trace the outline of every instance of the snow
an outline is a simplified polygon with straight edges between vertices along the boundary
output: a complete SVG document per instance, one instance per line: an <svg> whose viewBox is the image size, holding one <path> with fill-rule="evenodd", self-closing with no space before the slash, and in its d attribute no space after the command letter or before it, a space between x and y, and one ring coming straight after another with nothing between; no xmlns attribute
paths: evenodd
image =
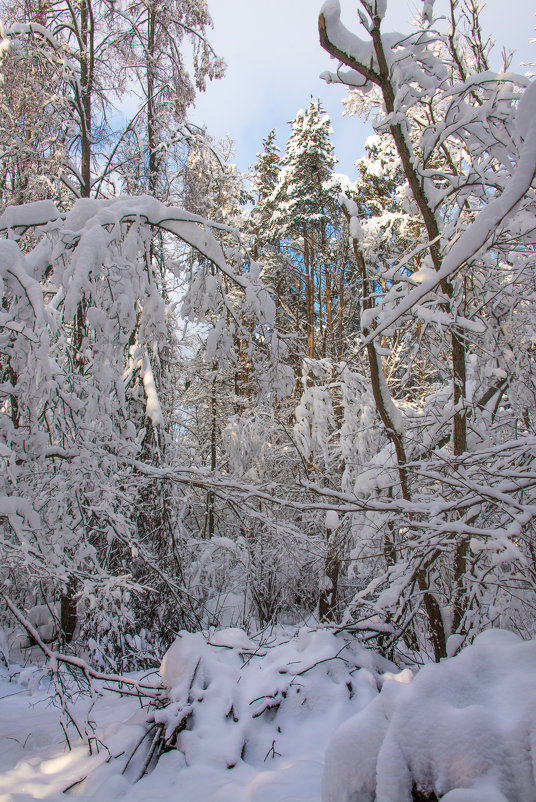
<svg viewBox="0 0 536 802"><path fill-rule="evenodd" d="M365 42L347 29L341 22L341 10L339 0L327 0L322 7L320 14L324 19L326 30L328 40L341 51L354 59L359 63L366 64L374 59L374 52L371 44Z"/></svg>
<svg viewBox="0 0 536 802"><path fill-rule="evenodd" d="M523 94L517 106L515 122L519 135L525 140L529 134L536 117L536 82L532 82L527 88Z"/></svg>
<svg viewBox="0 0 536 802"><path fill-rule="evenodd" d="M216 631L209 637L209 644L216 646L224 646L230 648L235 648L245 650L254 650L258 647L253 640L247 636L243 629L232 627Z"/></svg>
<svg viewBox="0 0 536 802"><path fill-rule="evenodd" d="M448 276L476 254L485 243L495 229L523 197L530 187L536 173L536 82L533 82L525 91L520 102L521 112L521 124L526 138L520 150L518 163L508 184L501 196L491 201L451 248L444 260L441 270L441 278Z"/></svg>
<svg viewBox="0 0 536 802"><path fill-rule="evenodd" d="M390 392L381 366L381 362L379 361L377 374L378 378L379 388L383 405L388 414L394 429L398 434L402 436L405 430L404 418L403 414L398 407L392 397ZM381 360L381 359L376 352L376 359Z"/></svg>
<svg viewBox="0 0 536 802"><path fill-rule="evenodd" d="M424 4L422 14L424 20L430 22L431 22L433 18L434 4L435 0L423 0Z"/></svg>
<svg viewBox="0 0 536 802"><path fill-rule="evenodd" d="M60 614L60 606L58 603L52 608L47 605L41 604L30 609L28 616L29 621L36 629L42 640L46 643L51 642L56 636L57 628L57 624Z"/></svg>
<svg viewBox="0 0 536 802"><path fill-rule="evenodd" d="M181 632L164 657L158 676L153 673L161 704L148 709L138 705L138 700L114 695L100 676L95 683L99 693L93 700L75 691L71 710L81 722L95 754L88 754L87 745L77 742L71 726L72 751L66 751L57 708L49 704L54 692L49 670L39 660L29 643L12 642L0 631L0 666L4 666L0 688L0 736L7 747L0 757L0 799L60 797L74 783L73 795L91 799L162 799L279 802L300 799L318 802L321 793L320 779L326 753L322 792L325 802L410 801L414 784L424 792L433 791L447 800L488 800L533 801L536 797L534 714L536 710L535 670L536 658L535 644L501 632L487 632L464 650L464 637L454 634L447 640L448 659L436 666L427 666L415 676L403 663L399 670L363 647L347 633L335 632L326 626L295 631L288 627L254 634L235 627L205 632ZM261 333L256 323L273 323L275 308L260 280L261 267L249 264L232 229L214 225L179 208L171 209L151 198L137 197L110 201L80 199L67 215L47 201L17 209L8 208L0 220L0 228L10 238L0 241L1 280L8 289L9 304L0 313L0 322L7 328L6 343L18 345L14 354L21 366L37 364L38 370L15 374L3 386L9 395L17 384L15 401L36 389L45 400L42 407L30 407L30 418L43 419L48 429L59 401L69 406L73 430L81 431L81 448L62 425L48 437L44 427L26 437L23 425L0 448L15 492L17 475L27 470L34 449L46 457L73 459L73 475L82 461L87 464L88 475L109 459L112 468L92 490L103 510L108 505L105 483L114 473L114 451L121 451L141 476L177 479L177 497L184 492L184 515L190 515L187 484L181 485L181 477L188 473L190 486L203 492L214 486L223 507L235 497L244 500L244 511L249 515L258 496L254 521L262 524L272 513L263 499L277 490L254 451L271 447L266 438L272 429L266 424L266 437L247 432L245 424L229 426L225 436L237 443L233 449L244 468L240 474L227 468L227 459L219 460L226 470L214 480L208 469L183 467L174 461L160 468L133 462L143 435L131 421L124 426L131 434L116 443L110 410L122 421L129 413L126 388L120 384L125 355L132 340L131 359L124 382L132 382L133 420L144 392L147 417L158 427L164 423L156 387L158 342L163 342L166 332L163 304L154 287L154 277L145 260L150 224L173 234L193 246L245 291L245 307L225 306L227 313L247 328L250 310L259 313L252 323L258 345L264 346L269 333ZM455 462L457 483L444 499L433 460L423 466L431 465L429 482L424 469L415 475L414 506L400 504L396 497L395 457L392 443L385 444L374 419L370 388L362 388L357 378L346 383L338 369L332 371L328 359L305 363L303 377L304 392L295 411L297 443L319 479L326 479L322 504L304 504L304 517L290 518L312 485L301 484L299 493L282 510L281 519L273 519L284 556L278 566L292 563L289 534L294 519L296 532L307 543L308 555L318 563L324 553L314 550L322 538L341 541L351 527L352 561L358 565L363 558L355 544L366 543L376 554L371 570L381 570L381 552L377 551L382 532L373 513L393 512L391 519L401 534L396 546L401 562L387 573L389 585L377 573L363 591L357 590L362 601L372 587L375 594L368 607L376 610L379 631L389 632L402 618L386 619L384 611L398 604L418 562L406 564L406 554L417 541L410 527L429 536L432 548L444 549L436 579L428 566L423 569L442 604L449 598L448 551L462 538L472 535L471 554L481 554L491 567L501 562L513 564L512 573L522 564L523 552L516 539L525 532L535 513L523 495L524 467L520 461L518 474L510 471L508 481L516 487L511 491L501 477L489 488L497 463L486 463L486 473L469 470L487 445L485 440L479 455L471 452ZM380 299L385 310L391 305L395 316L384 319L375 334L388 329L405 308L422 320L479 333L487 331L480 321L456 316L415 302L491 244L497 230L528 189L536 171L536 84L530 85L518 104L516 126L512 128L512 144L505 167L497 170L497 193L472 224L455 241L456 215L444 215L443 269L438 272L424 266L412 276L400 272L400 282L378 296L378 307L363 312L362 328L371 328L380 313ZM23 489L35 484L44 487L43 496L0 496L0 511L9 521L15 540L20 541L21 564L32 577L40 577L35 564L55 560L49 581L67 576L66 554L78 552L73 574L78 577L97 552L97 544L75 536L79 523L65 514L66 523L56 526L59 516L54 508L64 502L58 491L63 483L59 460L49 459L51 482L41 484L37 470ZM231 328L219 305L231 298L220 275L205 275L203 265L185 297L183 311L193 321L212 311L213 332L208 338L205 359L208 364L217 357L222 366L240 334L240 328ZM426 418L428 400L418 407L400 399L400 410L389 392L381 357L390 354L387 348L371 349L380 384L381 407L388 412L389 423L401 436L407 426L409 447L424 445L417 432L431 422L435 433L427 432L430 444L452 414L452 404L442 403L449 392L438 385L432 410L438 416ZM403 45L392 53L388 44L396 39L385 37L390 73L408 90L399 94L394 113L377 126L404 122L414 83L429 90L435 83L437 66L431 60L429 73L423 68L427 63L416 37L414 65ZM237 576L251 578L248 553L242 542L254 542L257 533L245 523L239 527L220 527L225 536L209 538L203 546L203 559L217 572L215 554L228 550L229 560L218 565L231 566L231 559L246 566L235 569ZM194 582L188 574L186 587L202 588L194 601L203 607L203 621L216 620L209 612L217 610L220 623L247 619L233 615L247 596L226 589L238 590L238 582L228 583L216 598L200 570ZM350 33L340 24L340 4L331 0L323 6L324 21L329 37L350 56L375 70L372 48ZM357 204L348 200L345 206L350 215L349 232L352 238L362 240L366 258L372 259L372 241L382 233L378 221L359 220ZM475 400L470 430L477 436L480 359L468 351L467 401ZM49 642L55 634L55 617L45 604L27 613L35 636ZM499 519L493 531L483 528L494 519L492 511L483 519L472 518L472 499L497 500L512 517L512 522ZM133 784L154 734L161 737L167 751L152 772ZM505 346L494 366L491 345L484 343L479 348L490 362L488 375L505 380L511 374L497 365L514 363L516 355ZM97 305L87 308L87 342L78 342L82 326L73 338L71 321L84 299ZM33 502L56 536L50 544L43 535L43 550L34 560L31 544L35 539L41 549L40 529L44 529L33 507ZM339 492L332 467L343 463L346 476L341 487L354 485L354 495L367 496L365 503ZM17 246L17 240L28 226L39 226L40 244L29 253L26 241ZM112 577L119 595L130 578L129 548L125 548L124 575ZM389 180L391 174L381 160L369 160L368 175ZM14 428L14 401L8 398L3 410L8 435ZM475 585L495 583L493 575L486 577L476 561L477 573L468 575ZM74 348L64 352L62 340L52 351L48 341L62 337L61 325ZM339 389L345 420L339 431L334 425ZM333 502L346 514L343 534L331 537L341 524L336 510L326 509ZM416 631L423 631L419 593L414 593ZM109 428L98 441L92 458L94 422ZM250 478L267 487L267 493L236 481L236 476ZM456 126L473 124L483 109L456 119ZM112 546L111 527L99 525L97 537ZM68 375L62 353L73 354L77 369ZM348 186L335 173L322 189ZM131 498L141 497L126 492L115 520L119 521ZM368 627L357 604L351 607L356 613L355 627ZM387 0L375 0L371 5L380 17L385 13ZM509 432L506 426L497 446L507 454ZM66 388L70 381L85 391L69 399ZM133 569L144 546L130 545ZM432 129L423 133L422 147L433 147ZM464 514L457 516L446 508L450 496ZM449 131L446 120L433 134L445 138ZM290 200L280 204L281 214L292 217ZM433 0L425 0L423 14L431 20ZM225 230L224 247L213 234L214 227ZM414 256L406 255L403 261L389 268L394 274ZM371 513L362 525L356 511L361 507ZM481 606L493 621L489 594ZM179 532L189 550L191 528ZM354 413L348 401L353 393L361 408ZM97 596L84 590L88 603L97 608ZM517 164L509 184L504 178L517 156ZM429 198L440 202L443 192L426 190ZM117 484L122 493L132 474L128 473ZM331 588L331 579L323 578L315 588ZM258 564L269 571L271 566L262 554ZM24 335L32 347L22 347L23 336L15 338L13 333ZM403 295L410 286L408 298L398 305L400 291ZM288 165L280 174L290 181L291 172ZM432 497L425 508L421 489ZM385 279L387 288L391 279L378 271L378 281ZM29 377L36 382L28 390L23 380ZM385 241L397 229L389 223ZM65 688L72 687L72 680L64 673ZM289 366L290 385L294 385L294 368ZM77 416L77 410L87 405L88 414ZM520 343L531 339L523 331ZM301 595L289 584L289 594ZM134 381L134 362L140 370ZM515 403L514 394L503 403ZM375 440L375 452L366 444ZM468 492L461 500L458 488ZM439 447L433 458L443 456ZM59 657L50 658L57 668ZM456 95L451 106L456 113ZM342 322L342 292L339 301ZM289 350L295 346L289 335ZM426 484L419 488L421 474ZM66 483L66 498L72 486ZM47 279L50 264L54 273ZM127 639L141 640L141 634ZM510 96L511 108L517 98ZM144 389L138 387L138 374ZM327 124L323 116L318 125ZM263 537L257 539L264 549ZM80 494L71 494L77 502ZM91 346L96 357L91 360Z"/></svg>
<svg viewBox="0 0 536 802"><path fill-rule="evenodd" d="M60 215L54 203L50 200L40 200L16 206L8 206L0 216L0 230L5 230L11 228L24 228L39 225L43 225L58 219Z"/></svg>
<svg viewBox="0 0 536 802"><path fill-rule="evenodd" d="M328 747L323 782L323 802L411 802L413 786L454 802L501 800L528 802L536 798L534 743L536 736L534 713L536 709L536 641L525 642L513 633L489 629L457 656L424 667L410 683L407 676L385 677L381 692L358 714L340 726ZM449 644L451 651L459 647L459 640Z"/></svg>
<svg viewBox="0 0 536 802"><path fill-rule="evenodd" d="M350 637L325 629L282 630L253 636L236 627L204 633L182 632L163 658L160 673L169 702L159 709L142 709L136 698L119 696L102 687L93 701L82 695L71 703L79 722L91 711L93 754L80 742L67 749L59 722L59 709L49 703L52 687L45 667L35 665L35 651L25 650L32 661L25 668L14 661L24 656L11 634L11 651L2 632L0 670L0 800L10 802L34 799L65 799L64 790L75 783L71 793L82 799L139 801L181 798L181 802L321 802L411 802L413 785L450 802L532 802L536 797L536 670L536 641L523 641L515 634L498 630L485 631L457 655L423 668L415 674L408 668L399 669ZM135 784L125 764L151 723L162 723L171 733L185 715L188 720L173 749L162 755L155 769ZM449 654L462 646L460 637L450 636ZM5 668L9 650L13 661Z"/></svg>
<svg viewBox="0 0 536 802"><path fill-rule="evenodd" d="M412 311L414 315L425 322L431 322L449 328L453 328L454 326L478 333L482 333L486 331L486 326L482 321L475 319L469 319L459 315L455 317L448 313L435 308L431 308L420 305L416 305Z"/></svg>
<svg viewBox="0 0 536 802"><path fill-rule="evenodd" d="M327 530L334 531L339 527L340 523L339 516L335 510L328 510L326 513L325 525Z"/></svg>
<svg viewBox="0 0 536 802"><path fill-rule="evenodd" d="M181 802L217 801L222 802L319 802L324 749L330 736L338 724L367 705L376 694L384 672L397 671L392 664L348 638L323 630L278 631L252 636L236 627L204 633L182 632L163 658L160 673L170 701L167 706L156 710L141 709L133 697L122 698L102 688L91 710L95 738L106 747L90 756L86 746L73 742L72 752L66 748L58 721L59 710L48 703L51 688L44 670L22 669L14 663L0 674L0 737L8 746L0 756L0 800L6 801L37 798L60 799L66 787L77 782L71 793L83 799L108 800L161 800L181 798ZM189 715L187 728L178 735L177 748L161 756L158 766L135 785L128 771L122 774L126 761L150 722L163 722L171 731L185 714ZM71 705L80 722L92 701L83 696Z"/></svg>
<svg viewBox="0 0 536 802"><path fill-rule="evenodd" d="M200 653L206 645L202 633L195 633L186 638L178 637L165 655L161 663L160 673L164 685L169 691L170 698L181 697L190 681L198 661Z"/></svg>
<svg viewBox="0 0 536 802"><path fill-rule="evenodd" d="M146 354L143 361L143 373L142 377L146 400L146 413L148 417L152 422L155 427L163 425L163 416L153 373L149 358Z"/></svg>
<svg viewBox="0 0 536 802"><path fill-rule="evenodd" d="M354 239L359 242L362 236L362 229L360 221L357 217L353 216L350 218L349 231L350 237Z"/></svg>
<svg viewBox="0 0 536 802"><path fill-rule="evenodd" d="M432 278L435 276L435 269L425 266L424 266L411 274L410 279L412 283L419 284Z"/></svg>
<svg viewBox="0 0 536 802"><path fill-rule="evenodd" d="M387 9L387 0L376 0L375 9L375 15L381 19L385 16Z"/></svg>
<svg viewBox="0 0 536 802"><path fill-rule="evenodd" d="M501 195L495 198L479 213L475 219L451 246L444 258L440 270L409 292L407 296L396 306L395 310L384 315L375 330L363 342L364 346L380 334L414 306L444 280L449 278L484 248L501 223L508 217L530 188L536 174L536 81L533 81L524 92L518 104L517 128L523 139L516 166L509 181Z"/></svg>

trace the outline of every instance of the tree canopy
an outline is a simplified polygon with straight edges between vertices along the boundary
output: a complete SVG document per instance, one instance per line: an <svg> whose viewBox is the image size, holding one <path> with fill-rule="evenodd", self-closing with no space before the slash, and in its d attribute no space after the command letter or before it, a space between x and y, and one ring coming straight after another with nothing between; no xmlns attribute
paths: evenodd
<svg viewBox="0 0 536 802"><path fill-rule="evenodd" d="M286 145L278 149L275 131L268 132L247 186L220 145L188 121L188 110L207 81L219 78L224 66L209 42L209 8L200 0L170 4L81 2L3 7L0 233L0 591L18 609L60 603L53 635L65 650L89 647L96 662L135 667L168 644L179 627L195 631L219 624L258 628L281 622L315 621L358 633L389 657L409 652L441 660L452 635L467 643L490 625L534 635L534 358L536 278L534 274L535 85L522 75L492 71L474 0L452 2L446 23L436 19L428 2L416 28L404 35L384 31L385 2L359 2L360 35L342 26L338 0L325 2L319 18L320 43L340 65L324 79L348 86L347 110L374 116L374 133L357 159L358 181L337 173L329 118L315 99L292 120ZM118 123L111 106L127 91L136 110ZM136 653L132 638L142 628L148 647Z"/></svg>

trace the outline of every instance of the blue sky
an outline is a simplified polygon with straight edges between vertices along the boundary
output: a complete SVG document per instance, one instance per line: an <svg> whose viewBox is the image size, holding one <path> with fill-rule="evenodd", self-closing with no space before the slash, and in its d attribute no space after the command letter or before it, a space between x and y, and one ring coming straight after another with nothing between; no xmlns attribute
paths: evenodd
<svg viewBox="0 0 536 802"><path fill-rule="evenodd" d="M214 137L222 138L229 134L235 141L234 161L243 172L254 162L264 137L272 127L276 128L279 144L283 148L290 130L288 124L299 109L307 106L311 97L320 98L331 118L334 131L333 140L340 161L337 170L355 176L354 161L362 154L364 141L372 131L371 126L355 117L342 117L341 101L345 93L342 87L328 86L317 77L323 70L331 69L333 64L318 43L317 18L323 0L208 0L214 24L211 40L218 54L224 57L228 65L226 77L210 86L200 97L190 119L199 124L205 123ZM515 49L518 55L511 67L524 72L530 68L520 63L536 61L536 44L529 44L529 40L535 37L536 5L532 0L487 0L483 15L485 31L496 40L495 52L498 64L502 48ZM385 29L411 30L411 22L422 5L420 0L389 0ZM341 0L344 22L355 30L357 0ZM448 0L436 0L436 13L441 13Z"/></svg>

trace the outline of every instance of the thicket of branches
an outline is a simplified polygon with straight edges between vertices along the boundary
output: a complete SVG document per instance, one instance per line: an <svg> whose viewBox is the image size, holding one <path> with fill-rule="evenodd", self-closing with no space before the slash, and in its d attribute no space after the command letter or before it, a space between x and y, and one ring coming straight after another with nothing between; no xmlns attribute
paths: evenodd
<svg viewBox="0 0 536 802"><path fill-rule="evenodd" d="M460 643L489 626L504 626L533 635L536 564L534 541L534 416L536 91L525 77L492 69L476 0L450 0L448 19L434 19L431 1L411 34L384 33L385 2L360 0L360 36L342 26L338 0L327 0L319 18L320 43L340 64L325 80L348 85L348 111L373 115L375 135L368 140L356 183L336 173L329 121L318 101L297 115L283 153L270 132L251 174L251 194L209 138L186 121L195 90L224 69L206 37L210 19L204 0L125 4L85 1L3 8L0 253L0 575L1 591L20 608L59 604L55 638L89 644L98 663L122 669L160 651L179 629L235 624L252 628L305 619L347 627L391 656L397 646L444 657L450 634ZM113 131L110 70L138 94L140 106L121 130Z"/></svg>

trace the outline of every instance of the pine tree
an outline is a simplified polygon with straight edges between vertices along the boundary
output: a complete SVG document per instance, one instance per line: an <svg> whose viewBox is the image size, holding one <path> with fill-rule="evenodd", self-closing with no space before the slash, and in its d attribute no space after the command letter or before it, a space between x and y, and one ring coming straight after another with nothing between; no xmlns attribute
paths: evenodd
<svg viewBox="0 0 536 802"><path fill-rule="evenodd" d="M292 125L292 132L286 147L277 184L269 199L273 209L268 230L277 237L287 258L289 276L285 278L287 302L294 317L293 326L295 331L303 332L306 340L305 352L310 359L320 354L324 325L332 330L331 280L327 258L328 230L338 193L336 185L330 184L336 160L329 137L331 128L329 118L324 114L319 101L312 101L307 111L300 111Z"/></svg>
<svg viewBox="0 0 536 802"><path fill-rule="evenodd" d="M276 144L276 132L273 128L263 142L263 151L257 155L257 160L251 171L251 187L255 197L255 205L249 220L249 226L253 239L253 254L255 259L260 259L261 255L270 258L271 250L278 251L278 242L270 238L270 223L274 210L273 194L278 182L281 165L280 149ZM270 246L265 249L266 245Z"/></svg>

